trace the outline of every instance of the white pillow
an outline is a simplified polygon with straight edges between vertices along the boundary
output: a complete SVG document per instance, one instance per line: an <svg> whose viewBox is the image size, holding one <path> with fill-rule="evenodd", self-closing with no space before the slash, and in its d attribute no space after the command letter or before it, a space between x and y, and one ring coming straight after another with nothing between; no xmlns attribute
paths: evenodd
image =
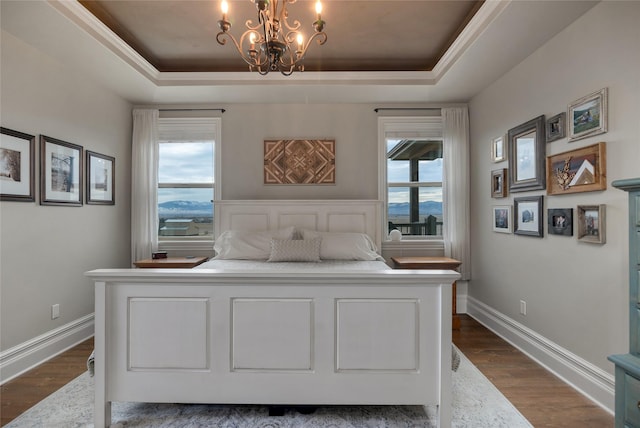
<svg viewBox="0 0 640 428"><path fill-rule="evenodd" d="M232 259L255 260L265 260L269 258L271 251L271 239L293 239L294 227L288 227L283 229L254 232L232 230L224 232L215 240L214 249L216 253L215 259Z"/></svg>
<svg viewBox="0 0 640 428"><path fill-rule="evenodd" d="M359 233L321 232L303 229L302 234L303 239L322 238L320 250L320 258L330 260L384 260L376 251L376 246L367 234Z"/></svg>
<svg viewBox="0 0 640 428"><path fill-rule="evenodd" d="M321 238L316 238L307 240L301 239L286 240L274 239L271 240L271 253L268 262L320 262L320 252Z"/></svg>

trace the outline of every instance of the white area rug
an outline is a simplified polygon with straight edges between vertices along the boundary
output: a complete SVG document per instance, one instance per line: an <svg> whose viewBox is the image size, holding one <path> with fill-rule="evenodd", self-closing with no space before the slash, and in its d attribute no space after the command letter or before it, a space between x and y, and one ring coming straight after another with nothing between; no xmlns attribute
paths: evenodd
<svg viewBox="0 0 640 428"><path fill-rule="evenodd" d="M405 427L409 428L436 427L436 407L408 406L339 406L319 407L314 413L306 415L293 410L287 410L284 416L270 417L266 406L205 405L122 403L112 404L112 423L119 427L199 427L234 428L385 428ZM460 352L461 360L458 370L453 373L453 428L519 428L532 426L515 408L467 358ZM42 427L53 428L93 427L93 378L86 372L30 409L5 427L7 428Z"/></svg>

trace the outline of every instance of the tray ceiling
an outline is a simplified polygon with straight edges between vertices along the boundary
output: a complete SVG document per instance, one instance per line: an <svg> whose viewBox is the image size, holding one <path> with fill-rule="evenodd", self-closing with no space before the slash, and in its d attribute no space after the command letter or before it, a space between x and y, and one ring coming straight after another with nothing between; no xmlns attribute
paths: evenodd
<svg viewBox="0 0 640 428"><path fill-rule="evenodd" d="M431 71L480 7L484 1L470 0L444 1L428 0L363 1L359 0L324 0L322 16L326 23L327 43L322 46L311 46L305 60L305 71ZM249 70L230 42L223 47L216 42L216 34L220 31L217 22L221 17L219 0L166 0L150 1L80 0L81 4L142 56L160 72L240 72ZM256 8L251 0L229 0L229 17L232 23L231 32L238 37L244 29L244 22L249 19L256 21ZM289 6L289 23L299 19L308 35L312 32L311 23L315 18L314 1L300 0Z"/></svg>

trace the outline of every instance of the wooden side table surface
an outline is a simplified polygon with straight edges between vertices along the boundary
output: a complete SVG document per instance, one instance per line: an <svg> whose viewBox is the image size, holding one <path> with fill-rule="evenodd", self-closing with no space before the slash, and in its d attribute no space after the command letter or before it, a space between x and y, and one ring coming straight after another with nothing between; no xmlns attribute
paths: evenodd
<svg viewBox="0 0 640 428"><path fill-rule="evenodd" d="M446 257L439 257L414 256L410 257L391 257L395 269L408 269L441 270L455 270L461 265L461 261ZM455 331L460 329L460 320L457 314L456 299L456 282L454 282L452 286L452 327Z"/></svg>
<svg viewBox="0 0 640 428"><path fill-rule="evenodd" d="M201 264L208 260L208 257L169 257L162 259L147 259L134 262L134 265L139 268L185 268L187 269L192 268Z"/></svg>

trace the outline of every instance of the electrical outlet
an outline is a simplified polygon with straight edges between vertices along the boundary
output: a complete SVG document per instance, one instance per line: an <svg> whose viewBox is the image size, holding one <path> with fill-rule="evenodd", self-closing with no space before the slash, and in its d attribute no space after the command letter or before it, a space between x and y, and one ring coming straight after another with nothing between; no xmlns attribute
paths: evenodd
<svg viewBox="0 0 640 428"><path fill-rule="evenodd" d="M55 304L51 306L51 320L59 318L60 314L60 306L59 304Z"/></svg>
<svg viewBox="0 0 640 428"><path fill-rule="evenodd" d="M522 300L520 300L520 314L522 315L526 315L526 301Z"/></svg>

